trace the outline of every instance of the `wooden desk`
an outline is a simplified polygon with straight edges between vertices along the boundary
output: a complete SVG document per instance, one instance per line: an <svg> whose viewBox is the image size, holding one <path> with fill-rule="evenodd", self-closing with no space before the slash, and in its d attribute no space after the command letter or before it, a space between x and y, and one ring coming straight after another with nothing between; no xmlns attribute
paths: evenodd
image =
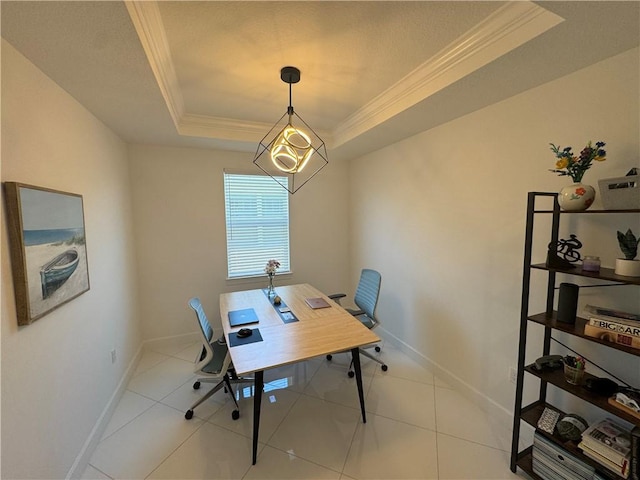
<svg viewBox="0 0 640 480"><path fill-rule="evenodd" d="M298 322L285 323L270 300L261 289L220 294L220 310L223 329L229 346L230 345L229 334L244 328L258 328L263 340L243 345L231 346L229 350L237 375L255 374L255 385L253 432L253 465L256 461L262 392L264 385L263 374L264 370L310 359L314 357L350 350L352 354L363 422L366 423L366 419L360 362L358 347L380 341L379 337L350 314L346 310L309 284L301 284L289 286L277 287L276 293L298 319ZM260 322L231 328L228 315L230 311L241 310L253 307ZM322 297L330 304L329 308L313 309L308 306L304 299Z"/></svg>

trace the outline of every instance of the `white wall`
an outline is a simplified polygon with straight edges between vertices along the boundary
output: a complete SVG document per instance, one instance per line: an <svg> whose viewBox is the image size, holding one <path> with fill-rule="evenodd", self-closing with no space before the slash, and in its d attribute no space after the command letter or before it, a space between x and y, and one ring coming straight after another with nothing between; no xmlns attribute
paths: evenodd
<svg viewBox="0 0 640 480"><path fill-rule="evenodd" d="M2 478L62 478L73 473L74 466L99 419L140 346L139 326L136 309L136 282L126 145L84 108L3 40L2 47L2 181L15 181L83 195L90 282L90 290L28 326L18 328L17 323L4 204L2 215L2 328L1 332L2 430ZM111 348L117 348L118 361L112 365L110 355Z"/></svg>
<svg viewBox="0 0 640 480"><path fill-rule="evenodd" d="M639 163L639 50L635 49L350 162L350 237L351 280L356 279L360 268L367 266L378 269L384 277L378 311L383 327L425 361L469 393L475 392L507 417L513 408L514 385L508 382L508 366L516 365L527 191L557 191L569 181L548 171L556 163L548 143L573 146L578 153L588 140L607 142L608 161L596 164L584 177L584 182L597 186L598 178L621 176ZM619 255L615 231L629 227L640 234L640 216L583 216L564 220L562 234L577 233L584 244L582 254L599 254L604 266L613 266L615 257ZM613 355L603 362L629 381L640 382L640 359ZM640 311L640 298L637 287L620 287L617 305ZM612 289L581 291L581 303L596 303L599 293L613 294ZM542 296L531 304L535 313L545 311ZM537 276L535 293L544 293L543 276ZM547 239L534 261L543 263ZM594 347L577 342L582 350L591 352ZM594 359L603 357L595 347ZM602 208L599 199L593 208Z"/></svg>
<svg viewBox="0 0 640 480"><path fill-rule="evenodd" d="M266 287L266 278L226 281L226 243L223 184L223 172L225 168L246 170L251 173L261 173L252 163L253 154L245 153L135 145L130 148L136 238L140 275L140 302L144 339L155 339L194 332L196 327L193 313L186 305L190 297L199 295L212 324L219 326L219 294L228 291ZM323 170L290 198L291 275L276 275L275 284L309 283L326 292L349 291L348 274L347 167L339 162L331 162Z"/></svg>

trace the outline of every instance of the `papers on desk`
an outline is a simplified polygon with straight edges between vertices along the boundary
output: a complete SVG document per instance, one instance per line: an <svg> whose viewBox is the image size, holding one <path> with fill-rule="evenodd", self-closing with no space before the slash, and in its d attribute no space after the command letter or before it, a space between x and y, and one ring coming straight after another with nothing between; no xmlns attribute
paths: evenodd
<svg viewBox="0 0 640 480"><path fill-rule="evenodd" d="M255 323L259 321L255 311L252 307L247 309L228 311L228 315L230 326L233 327L253 323Z"/></svg>
<svg viewBox="0 0 640 480"><path fill-rule="evenodd" d="M326 308L330 307L330 304L325 300L321 297L316 297L318 298L309 298L305 299L305 302L313 309Z"/></svg>

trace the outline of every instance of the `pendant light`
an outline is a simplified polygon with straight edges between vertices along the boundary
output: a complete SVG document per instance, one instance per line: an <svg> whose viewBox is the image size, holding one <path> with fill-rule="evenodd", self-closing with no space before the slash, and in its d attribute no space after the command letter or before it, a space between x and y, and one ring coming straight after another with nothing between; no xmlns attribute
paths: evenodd
<svg viewBox="0 0 640 480"><path fill-rule="evenodd" d="M297 67L288 66L281 68L281 80L289 85L289 105L286 112L276 123L259 143L253 163L270 176L292 194L300 188L324 167L328 163L325 143L304 121L294 110L292 103L292 84L300 82L300 71Z"/></svg>

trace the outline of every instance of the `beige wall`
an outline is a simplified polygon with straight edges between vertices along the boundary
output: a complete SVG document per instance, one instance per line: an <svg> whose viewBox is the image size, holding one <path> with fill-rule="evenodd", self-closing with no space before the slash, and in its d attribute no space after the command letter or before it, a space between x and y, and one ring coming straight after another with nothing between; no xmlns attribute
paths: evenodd
<svg viewBox="0 0 640 480"><path fill-rule="evenodd" d="M507 416L513 408L514 385L508 382L508 366L516 365L527 191L557 191L569 181L548 171L556 163L548 144L572 145L578 152L588 140L607 142L608 161L594 165L583 180L597 186L597 179L620 176L640 163L638 48L584 70L539 87L363 157L350 163L350 257L352 282L365 265L382 271L383 281L378 314L386 330L416 353L416 357L437 368L448 380ZM577 233L584 244L582 254L599 254L604 266L613 266L615 257L619 255L615 231L629 227L640 234L640 216L589 216L565 218L562 233ZM617 289L581 291L580 301L595 303L602 294L621 296L612 302L640 312L640 298L637 287L621 287ZM640 382L640 360L597 351L594 360L607 355L614 372L623 373L629 382ZM543 312L543 275L534 276L536 299L531 305ZM535 261L543 262L547 240L538 236L540 249ZM591 352L595 348L576 341L580 349ZM531 349L530 357L537 358L541 350ZM602 207L598 199L593 208Z"/></svg>
<svg viewBox="0 0 640 480"><path fill-rule="evenodd" d="M384 280L378 312L387 334L464 391L508 417L513 401L513 385L507 381L507 369L516 359L526 191L558 191L567 181L547 171L554 163L548 142L579 147L588 139L606 141L609 159L586 174L585 182L623 174L640 159L638 48L596 65L347 163L334 162L291 198L292 275L278 277L281 283L310 282L325 291L353 291L361 267L380 269ZM128 146L3 41L2 46L2 180L23 182L83 194L92 290L27 327L17 329L4 212L2 223L2 478L60 478L72 472L113 399L142 340L188 334L195 329L185 301L192 295L200 296L216 325L219 292L264 286L264 280L226 281L222 174L223 168L252 168L250 154L138 145ZM576 232L585 244L584 251L599 254L607 266L618 256L614 230L630 227L640 232L639 218L584 216L565 225L563 234ZM631 382L640 383L638 363L616 354L602 362ZM619 304L639 311L638 299L621 288ZM598 291L581 296L581 303L601 301ZM119 360L111 366L109 351L117 347ZM604 353L591 347L594 358ZM542 291L540 278L533 290Z"/></svg>
<svg viewBox="0 0 640 480"><path fill-rule="evenodd" d="M83 195L90 282L90 290L28 326L19 328L17 324L4 205L2 215L2 323L1 327L2 433L2 478L65 478L80 459L90 435L100 416L107 411L112 397L140 345L139 324L136 311L135 259L133 250L129 176L126 145L92 115L3 40L2 47L2 181L15 181ZM110 351L117 349L118 360L112 365Z"/></svg>
<svg viewBox="0 0 640 480"><path fill-rule="evenodd" d="M224 168L257 173L261 172L252 164L253 154L195 149L136 145L129 148L131 164L137 251L140 269L140 305L144 336L148 340L194 332L196 319L186 305L190 297L199 296L212 323L219 327L219 293L235 290L266 287L266 278L226 281L226 243L223 184ZM331 163L290 198L290 234L292 275L276 275L276 284L310 283L327 292L349 291L348 274L347 167L339 161Z"/></svg>

